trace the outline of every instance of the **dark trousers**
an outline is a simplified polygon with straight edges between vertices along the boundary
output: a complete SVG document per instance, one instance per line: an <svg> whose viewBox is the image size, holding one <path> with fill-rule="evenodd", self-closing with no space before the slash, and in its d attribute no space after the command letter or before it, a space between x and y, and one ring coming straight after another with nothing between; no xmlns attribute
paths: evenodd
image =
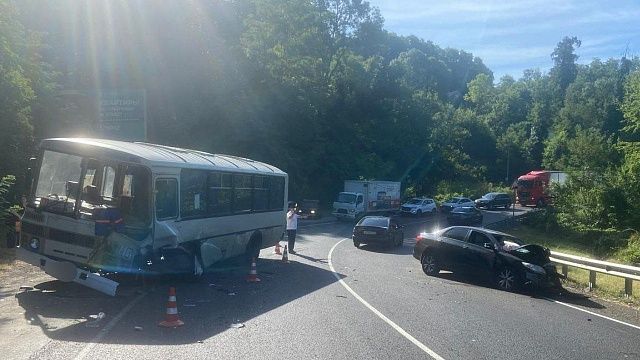
<svg viewBox="0 0 640 360"><path fill-rule="evenodd" d="M292 230L287 230L288 246L288 251L290 251L294 250L296 234L296 230L294 229Z"/></svg>

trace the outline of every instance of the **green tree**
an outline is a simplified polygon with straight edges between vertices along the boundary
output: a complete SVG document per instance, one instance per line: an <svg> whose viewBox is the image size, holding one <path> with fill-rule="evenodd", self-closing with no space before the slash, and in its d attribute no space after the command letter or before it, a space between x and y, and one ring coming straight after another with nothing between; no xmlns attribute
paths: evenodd
<svg viewBox="0 0 640 360"><path fill-rule="evenodd" d="M576 62L579 56L575 54L575 50L581 46L581 41L575 36L573 37L564 37L557 45L551 55L554 65L550 72L550 76L552 77L559 87L561 96L563 96L566 89L573 81L577 74L577 67Z"/></svg>

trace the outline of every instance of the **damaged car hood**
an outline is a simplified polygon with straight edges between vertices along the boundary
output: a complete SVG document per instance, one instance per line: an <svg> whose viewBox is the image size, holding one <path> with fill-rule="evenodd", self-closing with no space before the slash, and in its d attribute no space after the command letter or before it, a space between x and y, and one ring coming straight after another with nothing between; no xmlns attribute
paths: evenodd
<svg viewBox="0 0 640 360"><path fill-rule="evenodd" d="M542 246L533 244L529 244L516 247L505 251L508 253L526 262L537 265L542 266L550 262L550 250Z"/></svg>

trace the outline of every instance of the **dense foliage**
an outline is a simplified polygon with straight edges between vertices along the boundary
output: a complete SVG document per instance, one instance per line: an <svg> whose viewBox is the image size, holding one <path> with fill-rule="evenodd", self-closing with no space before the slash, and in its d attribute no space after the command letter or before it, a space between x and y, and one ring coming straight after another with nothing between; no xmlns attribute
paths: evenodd
<svg viewBox="0 0 640 360"><path fill-rule="evenodd" d="M99 89L146 89L148 113L148 141L244 156L276 165L291 175L290 197L319 198L327 203L347 179L360 178L402 181L409 194L476 192L509 185L518 175L540 167L571 172L571 182L558 192L557 222L575 228L639 228L640 164L640 60L623 58L579 64L576 49L582 44L576 37L565 37L550 52L551 71L528 70L517 80L507 75L496 81L480 59L467 52L440 46L412 36L399 36L384 29L381 14L362 0L307 0L163 1L160 7L142 1L0 0L0 120L4 130L1 134L0 175L17 174L17 189L24 190L23 172L36 140L45 137L91 135L97 118L93 94Z"/></svg>

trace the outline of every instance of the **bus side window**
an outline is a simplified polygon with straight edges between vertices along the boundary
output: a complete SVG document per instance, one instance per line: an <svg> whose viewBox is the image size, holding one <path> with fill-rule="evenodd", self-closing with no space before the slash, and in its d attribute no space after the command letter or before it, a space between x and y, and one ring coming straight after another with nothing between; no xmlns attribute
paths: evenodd
<svg viewBox="0 0 640 360"><path fill-rule="evenodd" d="M156 182L156 218L159 220L163 220L177 217L177 201L178 203L177 194L177 181L174 179L158 179Z"/></svg>
<svg viewBox="0 0 640 360"><path fill-rule="evenodd" d="M181 217L201 217L206 215L207 209L207 172L202 170L182 169L180 183Z"/></svg>

